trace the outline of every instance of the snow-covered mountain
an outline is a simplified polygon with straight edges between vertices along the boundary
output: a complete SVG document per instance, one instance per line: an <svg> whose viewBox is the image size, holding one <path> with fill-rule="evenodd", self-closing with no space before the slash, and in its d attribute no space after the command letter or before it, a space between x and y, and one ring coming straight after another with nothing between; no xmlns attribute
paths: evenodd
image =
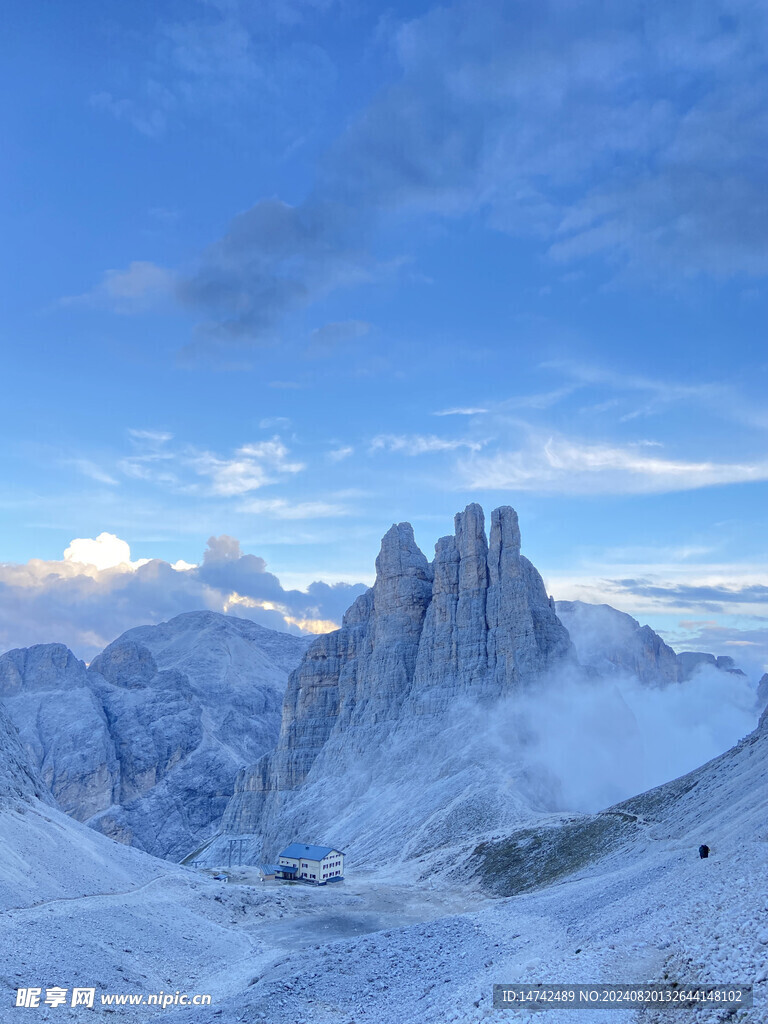
<svg viewBox="0 0 768 1024"><path fill-rule="evenodd" d="M309 640L267 629L248 620L207 612L183 614L166 623L132 629L108 646L87 668L64 645L42 645L8 652L0 658L0 695L34 764L62 809L107 835L160 856L180 859L205 840L225 809L237 770L273 747L278 734L282 701L288 672L300 660Z"/></svg>
<svg viewBox="0 0 768 1024"><path fill-rule="evenodd" d="M699 1024L764 1024L768 981L765 959L765 766L768 755L768 713L756 731L720 757L687 776L596 815L573 818L558 832L545 822L526 839L524 885L520 885L519 832L502 834L479 850L476 843L398 872L367 875L352 864L345 885L318 890L300 886L220 885L201 874L120 846L35 798L34 772L0 707L0 779L15 790L9 800L0 799L0 911L5 969L0 976L0 1003L13 1006L17 988L45 984L96 986L96 1013L127 1024L150 1024L155 1007L100 1006L103 993L213 993L212 1005L172 1008L179 1024L232 1024L244 1020L314 1024L412 1024L415 1006L422 1024L480 1024L492 1018L492 986L500 980L530 984L582 979L606 983L658 981L683 985L754 983L755 1006L732 1016L728 1008L701 1005L694 1015ZM578 1010L582 1024L663 1023L676 1011ZM84 1010L58 1006L55 1018L76 1024ZM702 841L712 847L709 859L701 861L696 850Z"/></svg>
<svg viewBox="0 0 768 1024"><path fill-rule="evenodd" d="M634 676L643 683L657 685L678 681L682 678L678 655L648 625L642 626L636 619L605 604L596 605L578 601L557 601L555 606L558 616L568 630L581 664L603 676L624 673Z"/></svg>
<svg viewBox="0 0 768 1024"><path fill-rule="evenodd" d="M133 993L147 995L181 988L191 993L212 993L215 1001L246 983L236 965L258 962L261 950L258 940L231 925L234 916L277 916L278 910L265 910L257 892L243 896L201 874L114 842L61 812L53 804L19 740L15 728L0 703L0 945L3 969L0 973L0 1006L17 1006L18 990L31 990L39 1005L28 1012L44 1020L53 1019L45 1002L49 987L64 990L64 1002L52 1011L56 1020L75 1023L86 1017L137 1024L157 1019L151 1008L103 1006L102 995ZM93 1009L70 1006L74 987L95 990ZM0 1011L0 1018L11 1021L16 1013Z"/></svg>
<svg viewBox="0 0 768 1024"><path fill-rule="evenodd" d="M236 791L222 822L223 836L200 855L200 863L220 863L231 834L255 834L248 856L272 855L282 837L310 833L379 860L398 855L417 855L420 849L510 822L528 813L535 795L512 783L508 765L489 761L483 718L501 695L525 691L550 670L575 665L572 646L536 569L520 553L520 534L515 511L507 506L493 511L490 538L486 539L482 508L473 504L455 517L455 535L440 539L432 564L416 546L410 524L394 525L382 540L374 586L348 609L341 629L316 639L289 681L278 748L238 776Z"/></svg>

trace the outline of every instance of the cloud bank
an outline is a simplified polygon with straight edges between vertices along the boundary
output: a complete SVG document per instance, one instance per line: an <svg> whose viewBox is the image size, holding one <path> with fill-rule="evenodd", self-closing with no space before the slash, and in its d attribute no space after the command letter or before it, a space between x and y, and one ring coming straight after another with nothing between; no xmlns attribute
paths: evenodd
<svg viewBox="0 0 768 1024"><path fill-rule="evenodd" d="M146 623L156 623L187 611L202 609L238 615L275 629L292 632L321 633L337 628L348 605L367 588L362 584L312 582L305 591L284 588L261 557L242 553L238 540L228 536L211 537L199 566L181 562L172 565L160 559L131 561L129 544L112 534L102 533L96 538L73 539L61 561L31 560L24 564L0 564L0 650L40 643L62 642L87 661L126 629Z"/></svg>

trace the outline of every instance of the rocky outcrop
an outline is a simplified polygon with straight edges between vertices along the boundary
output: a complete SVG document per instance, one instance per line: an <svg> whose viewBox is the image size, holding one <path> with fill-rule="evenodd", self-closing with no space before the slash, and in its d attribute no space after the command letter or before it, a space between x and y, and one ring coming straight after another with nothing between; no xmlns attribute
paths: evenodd
<svg viewBox="0 0 768 1024"><path fill-rule="evenodd" d="M247 620L202 612L182 615L164 624L131 630L105 649L87 668L65 646L55 644L8 652L0 658L0 695L20 733L26 751L63 810L113 838L160 856L179 859L205 840L219 820L231 795L236 771L275 745L287 675L307 647L307 640L266 629Z"/></svg>
<svg viewBox="0 0 768 1024"><path fill-rule="evenodd" d="M699 652L682 652L677 655L680 667L681 679L691 679L702 667L710 667L716 670L743 677L745 673L736 667L734 659L729 656L716 656L712 654Z"/></svg>
<svg viewBox="0 0 768 1024"><path fill-rule="evenodd" d="M473 504L455 517L455 534L438 541L431 565L416 545L409 523L394 525L385 536L376 563L376 583L349 608L341 629L316 639L290 678L285 699L280 737L275 751L238 776L235 794L222 821L223 838L207 849L199 861L214 864L226 856L227 836L255 834L248 856L273 855L275 843L311 827L314 837L344 844L355 840L370 843L381 857L406 843L412 850L443 832L451 836L503 818L521 806L516 792L501 801L483 763L482 743L472 743L472 716L488 714L497 699L526 689L555 667L574 662L570 640L535 568L520 553L520 534L515 511L507 507L494 511L488 540L481 507ZM333 837L316 834L324 829L333 829Z"/></svg>

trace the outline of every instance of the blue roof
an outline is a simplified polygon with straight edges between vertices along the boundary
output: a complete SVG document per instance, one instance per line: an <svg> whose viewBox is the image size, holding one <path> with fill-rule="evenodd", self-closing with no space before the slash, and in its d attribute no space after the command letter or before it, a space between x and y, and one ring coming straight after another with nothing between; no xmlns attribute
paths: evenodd
<svg viewBox="0 0 768 1024"><path fill-rule="evenodd" d="M279 865L269 864L260 864L259 869L262 873L267 874L273 874L277 871L282 869Z"/></svg>
<svg viewBox="0 0 768 1024"><path fill-rule="evenodd" d="M282 851L279 855L281 857L315 860L320 861L329 854L334 851L334 848L316 845L309 845L297 843L292 843Z"/></svg>
<svg viewBox="0 0 768 1024"><path fill-rule="evenodd" d="M290 865L278 865L275 870L284 873L293 873L297 870L296 866Z"/></svg>

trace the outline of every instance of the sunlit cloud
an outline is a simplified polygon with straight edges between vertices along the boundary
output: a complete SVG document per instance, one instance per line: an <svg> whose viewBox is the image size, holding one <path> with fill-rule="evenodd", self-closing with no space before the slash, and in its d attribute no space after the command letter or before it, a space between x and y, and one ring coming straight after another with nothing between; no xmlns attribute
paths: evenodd
<svg viewBox="0 0 768 1024"><path fill-rule="evenodd" d="M106 569L118 567L134 570L149 560L145 559L132 563L130 547L127 542L110 533L103 532L95 538L74 538L64 552L64 560L88 568L94 568L99 571Z"/></svg>
<svg viewBox="0 0 768 1024"><path fill-rule="evenodd" d="M296 627L304 632L316 635L330 632L340 627L341 621L325 619L315 619L307 617L298 617L291 615L285 606L271 601L253 599L233 592L228 596L223 609L225 613L235 612L241 608L260 609L268 611L275 611L282 615L286 623Z"/></svg>
<svg viewBox="0 0 768 1024"><path fill-rule="evenodd" d="M224 535L211 538L199 564L180 559L171 564L159 558L133 560L128 542L105 531L94 538L75 538L67 547L61 560L32 559L25 563L0 563L0 650L39 643L64 642L81 657L89 658L127 629L142 624L163 621L183 612L203 609L244 616L274 629L317 634L336 628L345 610L366 587L362 584L339 580L329 581L310 580L301 588L285 588L260 557L242 551L238 539Z"/></svg>

